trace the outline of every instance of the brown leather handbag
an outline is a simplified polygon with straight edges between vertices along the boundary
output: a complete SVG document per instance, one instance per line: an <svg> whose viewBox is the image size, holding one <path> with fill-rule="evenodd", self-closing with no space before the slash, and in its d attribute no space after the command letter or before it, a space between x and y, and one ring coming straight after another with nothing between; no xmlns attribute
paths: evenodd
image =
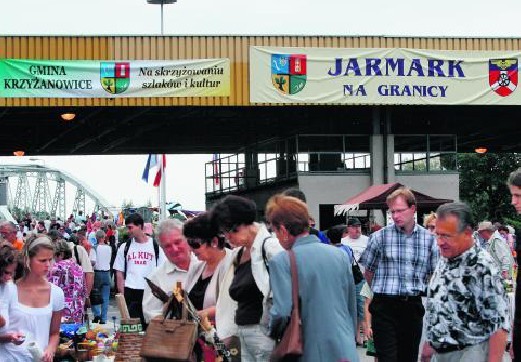
<svg viewBox="0 0 521 362"><path fill-rule="evenodd" d="M187 309L185 303L182 303L182 318L177 320L175 319L168 319L161 317L152 319L147 329L140 352L140 356L146 358L147 361L171 361L180 362L191 361L192 350L196 341L198 329L197 322L189 320L187 316Z"/></svg>
<svg viewBox="0 0 521 362"><path fill-rule="evenodd" d="M272 352L270 359L271 362L276 362L295 359L303 354L303 349L302 324L300 316L298 298L298 278L296 260L294 251L290 249L287 251L289 255L292 283L292 301L293 305L289 323L285 330L279 343L277 344Z"/></svg>

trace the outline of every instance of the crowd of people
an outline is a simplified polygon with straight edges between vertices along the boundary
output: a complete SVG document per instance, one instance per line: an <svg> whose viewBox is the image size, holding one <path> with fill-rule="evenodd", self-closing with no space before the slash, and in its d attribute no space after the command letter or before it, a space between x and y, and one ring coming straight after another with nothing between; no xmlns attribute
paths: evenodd
<svg viewBox="0 0 521 362"><path fill-rule="evenodd" d="M402 188L390 194L386 202L393 222L384 227L374 225L369 236L363 235L361 221L354 216L324 232L316 230L303 193L294 189L272 196L265 207L265 215L259 217L256 204L248 198L231 195L224 197L210 209L184 222L174 219L163 220L153 230L137 212L125 218L126 238L119 238L119 231L110 220L79 216L62 221L52 218L40 222L28 215L17 225L7 221L0 222L0 360L32 362L36 351L41 361L52 362L58 344L60 323L83 323L87 317L85 311L91 307L93 323L106 324L111 289L124 295L130 316L141 320L143 328L163 314L165 306L154 294L145 278L168 293L180 282L199 315L210 320L227 348L239 352L232 358L243 361L268 361L290 321L293 308L290 251L295 255L298 285L298 308L301 320L303 348L299 361L359 361L357 346L371 346L371 354L380 361L472 361L501 361L509 344L511 355L520 355L518 318L514 318L514 308L521 298L513 299L517 266L514 259L516 244L515 232L511 227L495 224L486 220L476 223L468 206L462 203L446 203L424 218L423 226L416 222L416 200L410 189ZM521 173L520 169L511 174L508 182L516 211L521 214ZM194 346L195 358L209 362L215 360L215 351L201 339Z"/></svg>

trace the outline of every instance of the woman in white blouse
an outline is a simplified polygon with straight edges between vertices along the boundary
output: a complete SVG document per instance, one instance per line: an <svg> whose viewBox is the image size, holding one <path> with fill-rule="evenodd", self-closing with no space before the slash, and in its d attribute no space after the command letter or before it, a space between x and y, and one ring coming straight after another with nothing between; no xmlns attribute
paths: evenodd
<svg viewBox="0 0 521 362"><path fill-rule="evenodd" d="M0 356L6 360L16 362L31 362L38 359L43 362L52 362L59 342L59 333L62 311L64 307L64 294L61 288L47 281L47 276L52 266L54 255L54 248L50 238L45 235L37 235L27 241L22 251L24 267L24 276L17 281L10 302L9 330L18 331L24 335L25 339L21 345L15 345L10 343L1 345Z"/></svg>

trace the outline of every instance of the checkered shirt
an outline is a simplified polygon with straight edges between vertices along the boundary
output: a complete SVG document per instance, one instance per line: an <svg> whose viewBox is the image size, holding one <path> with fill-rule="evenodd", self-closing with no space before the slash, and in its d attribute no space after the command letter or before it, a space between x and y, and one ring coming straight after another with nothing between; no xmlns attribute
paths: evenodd
<svg viewBox="0 0 521 362"><path fill-rule="evenodd" d="M393 224L372 234L367 247L360 258L360 264L364 265L367 270L374 273L371 288L374 293L390 295L411 296L425 295L429 277L433 272L439 257L439 251L434 236L428 231L419 225L415 224L412 234L408 235Z"/></svg>

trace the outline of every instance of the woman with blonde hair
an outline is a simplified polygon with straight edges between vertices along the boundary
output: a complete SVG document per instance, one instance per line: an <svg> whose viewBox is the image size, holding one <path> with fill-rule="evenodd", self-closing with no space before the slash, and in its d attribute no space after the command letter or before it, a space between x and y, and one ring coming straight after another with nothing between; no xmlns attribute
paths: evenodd
<svg viewBox="0 0 521 362"><path fill-rule="evenodd" d="M54 257L54 247L49 237L39 234L26 242L22 250L24 267L24 274L16 283L10 302L10 329L21 332L26 337L21 345L3 344L0 351L1 358L13 362L31 362L39 357L41 362L52 362L59 340L59 333L62 311L64 307L64 292L57 286L47 281L47 277L52 265Z"/></svg>
<svg viewBox="0 0 521 362"><path fill-rule="evenodd" d="M436 227L436 213L434 212L432 212L424 218L424 222L423 224L426 229L433 234L435 233Z"/></svg>
<svg viewBox="0 0 521 362"><path fill-rule="evenodd" d="M298 361L348 361L355 362L359 360L355 343L356 317L356 292L349 257L344 251L321 243L317 236L309 234L309 213L306 204L294 197L279 195L274 195L268 202L266 208L266 217L283 248L294 252L297 266L299 306L303 335L303 353ZM289 251L277 254L269 261L270 279L273 295L273 305L271 309L270 335L277 340L281 337L288 323L293 306L292 299L292 279L290 269Z"/></svg>

